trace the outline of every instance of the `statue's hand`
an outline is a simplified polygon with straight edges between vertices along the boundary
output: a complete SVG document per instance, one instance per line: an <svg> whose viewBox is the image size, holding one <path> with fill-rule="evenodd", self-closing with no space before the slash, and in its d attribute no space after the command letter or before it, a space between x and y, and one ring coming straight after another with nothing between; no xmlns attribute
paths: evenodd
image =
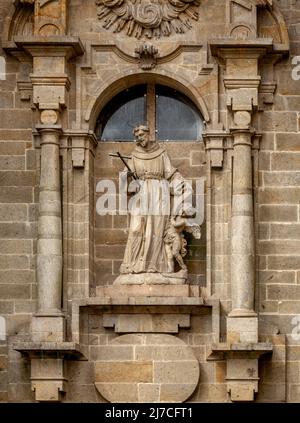
<svg viewBox="0 0 300 423"><path fill-rule="evenodd" d="M134 178L135 174L134 172L128 171L127 174L128 177L130 177Z"/></svg>

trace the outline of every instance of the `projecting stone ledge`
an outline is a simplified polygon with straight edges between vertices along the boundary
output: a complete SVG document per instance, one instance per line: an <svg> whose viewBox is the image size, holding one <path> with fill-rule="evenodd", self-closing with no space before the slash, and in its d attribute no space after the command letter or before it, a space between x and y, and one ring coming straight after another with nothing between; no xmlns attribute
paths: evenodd
<svg viewBox="0 0 300 423"><path fill-rule="evenodd" d="M219 300L200 297L200 291L199 287L190 287L186 285L181 297L178 290L182 287L163 287L155 286L153 292L150 286L138 286L135 293L133 285L129 287L127 292L124 286L122 288L113 286L97 287L97 297L91 297L86 299L74 300L72 306L72 340L79 342L80 337L79 322L80 313L83 308L89 308L95 313L103 314L103 326L108 329L112 329L117 333L165 333L172 334L179 333L180 328L189 328L191 324L191 315L212 314L213 338L213 342L217 342L219 338L220 306ZM160 293L155 290L163 288ZM189 294L189 297L183 294Z"/></svg>
<svg viewBox="0 0 300 423"><path fill-rule="evenodd" d="M36 49L40 47L50 47L54 49L58 49L60 47L65 47L69 48L69 56L73 57L81 55L84 53L84 47L81 41L78 37L69 36L65 36L49 36L45 37L41 36L20 36L14 37L13 41L7 42L4 43L4 49L8 52L14 52L17 48L27 50L31 48L35 48Z"/></svg>
<svg viewBox="0 0 300 423"><path fill-rule="evenodd" d="M186 285L173 286L159 285L128 285L116 286L110 286L98 287L96 292L98 297L89 298L89 306L111 305L109 310L106 306L106 311L103 315L103 326L106 328L112 328L117 333L167 333L171 334L178 333L180 328L190 328L190 316L192 309L203 306L211 307L211 304L204 304L204 300L200 295L200 291L199 287ZM129 305L135 308L128 309Z"/></svg>
<svg viewBox="0 0 300 423"><path fill-rule="evenodd" d="M258 358L263 355L273 352L273 345L269 343L236 343L234 344L221 343L217 344L212 344L210 352L208 355L207 360L213 361L216 360L222 360L228 358Z"/></svg>
<svg viewBox="0 0 300 423"><path fill-rule="evenodd" d="M43 357L44 358L48 357L55 358L70 358L82 360L87 360L79 344L71 342L63 342L59 343L55 342L24 342L22 343L13 345L13 349L25 355L29 355L30 357L39 358Z"/></svg>

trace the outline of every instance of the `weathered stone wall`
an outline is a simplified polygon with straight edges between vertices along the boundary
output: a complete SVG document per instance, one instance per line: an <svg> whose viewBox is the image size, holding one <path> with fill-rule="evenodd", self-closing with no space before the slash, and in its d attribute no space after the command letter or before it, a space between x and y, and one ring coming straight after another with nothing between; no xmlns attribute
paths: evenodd
<svg viewBox="0 0 300 423"><path fill-rule="evenodd" d="M37 232L36 215L37 190L36 151L33 146L32 131L32 114L30 101L21 99L20 92L17 88L17 80L21 77L22 68L17 60L4 54L2 48L0 55L5 57L6 63L5 80L0 80L0 256L0 315L6 318L8 341L11 342L15 339L27 339L29 332L31 313L35 311L36 289L35 269L36 237ZM0 341L0 395L1 401L21 401L34 399L30 388L28 362L20 358L20 355L7 346L7 341ZM2 0L0 4L0 26L2 34L4 20L10 11L13 1Z"/></svg>
<svg viewBox="0 0 300 423"><path fill-rule="evenodd" d="M255 202L257 237L256 249L257 261L256 309L259 313L260 341L273 341L274 354L260 361L260 390L256 400L300 402L300 344L291 335L293 329L292 318L300 313L300 139L299 135L300 81L293 81L291 58L286 58L275 66L274 79L277 85L273 103L263 103L255 118L254 126L262 135L258 156L258 167L255 173ZM6 318L8 339L0 342L0 401L35 401L30 385L29 361L11 348L14 342L27 340L30 333L30 318L36 307L36 254L39 151L34 148L32 133L33 117L30 93L19 88L17 81L29 80L31 63L22 64L0 49L0 55L6 59L5 80L0 80L0 315ZM131 51L136 41L121 34L116 35L104 30L96 18L94 0L71 0L70 5L70 35L79 35L89 53L70 67L71 87L68 112L64 117L66 128L90 127L85 119L92 101L115 80L126 75L126 81L113 85L116 92L132 83L128 79L129 72L138 72L138 83L144 82L143 72L131 63L126 63L114 53L95 49L90 54L90 44L106 44L113 38L127 52ZM230 269L230 223L231 151L224 158L224 169L212 172L210 183L212 207L210 221L211 249L209 253L210 265L206 260L206 246L203 238L196 251L197 257L188 259L191 283L206 286L206 265L210 271L211 290L215 297L221 299L222 333L225 337L225 315L231 310ZM206 61L205 52L186 51L163 65L163 72L154 69L155 82L164 84L167 77L187 82L187 91L194 85L205 101L214 123L221 122L228 128L224 89L216 70L205 76L201 73ZM116 335L103 327L99 313L86 312L81 315L81 342L88 346L90 362L68 361L69 391L64 401L89 402L104 401L94 388L94 364L103 348ZM225 380L226 366L225 361L207 362L208 345L212 339L211 314L192 317L191 329L180 331L178 336L191 346L200 363L201 381L190 402L228 402ZM96 286L112 283L116 276L122 259L127 236L127 218L115 216L100 217L93 213L91 219L95 224L94 238L95 255L92 259L95 265L89 288L94 295ZM160 42L161 51L165 53L175 44L183 40L198 44L211 35L213 19L214 38L224 34L225 1L202 0L203 13L188 34L175 36ZM206 171L204 147L202 143L165 143L172 161L187 178L202 177ZM118 149L125 154L132 150L132 143L118 145L103 143L96 148L94 175L87 176L93 191L99 178L116 178L121 167L116 159L108 158L108 152ZM64 300L82 295L80 277L89 265L83 265L78 255L85 240L78 237L78 250L68 247L66 261L70 272L64 278ZM300 0L275 0L285 18L291 42L291 56L300 55ZM81 170L76 170L76 176L64 190L74 191L74 210L83 199L86 191L76 189L76 180L80 181ZM267 13L261 13L259 21L262 35L271 34L278 38ZM5 17L11 12L13 0L0 0L0 33ZM73 171L71 161L64 150L64 168L70 175ZM99 109L113 96L111 91L100 100ZM90 227L79 212L78 225ZM64 206L71 194L64 197ZM271 71L265 65L265 74Z"/></svg>
<svg viewBox="0 0 300 423"><path fill-rule="evenodd" d="M300 305L300 291L299 287L300 275L300 224L299 205L300 191L299 187L300 169L300 138L299 131L300 81L293 81L292 76L291 58L287 58L275 67L275 80L277 84L277 89L274 99L274 105L267 107L264 112L259 114L259 129L263 134L259 156L259 188L257 194L257 201L258 241L257 248L258 256L259 286L257 294L257 302L259 306L261 329L261 334L269 335L279 333L286 336L287 382L286 397L288 401L300 402L300 375L299 371L300 349L299 342L295 341L291 335L292 331L295 327L292 322L294 316L299 315ZM291 43L291 56L299 55L299 33L300 1L286 1L282 0L277 2L288 26ZM273 372L273 380L277 387L270 389L269 399L275 399L283 388L284 372L282 367L278 366Z"/></svg>

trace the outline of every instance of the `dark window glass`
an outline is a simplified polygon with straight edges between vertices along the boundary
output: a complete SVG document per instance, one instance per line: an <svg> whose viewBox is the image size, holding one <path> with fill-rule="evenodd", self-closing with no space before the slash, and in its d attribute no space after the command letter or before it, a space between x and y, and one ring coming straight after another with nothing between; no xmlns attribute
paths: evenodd
<svg viewBox="0 0 300 423"><path fill-rule="evenodd" d="M133 87L122 92L113 98L102 111L97 122L96 133L99 140L106 141L134 141L133 130L137 125L146 125L148 119L151 131L156 131L156 136L158 141L196 141L201 139L203 130L203 118L195 106L186 96L175 90L170 88L158 85L155 88L155 95L150 92L147 98L147 84ZM153 122L151 114L147 117L147 102L149 107L148 110L155 111L155 118Z"/></svg>
<svg viewBox="0 0 300 423"><path fill-rule="evenodd" d="M97 123L96 133L98 138L104 141L131 141L134 139L133 130L137 125L141 124L146 125L146 92L147 88L146 85L141 85L124 91L115 97L108 104L103 110Z"/></svg>
<svg viewBox="0 0 300 423"><path fill-rule="evenodd" d="M156 119L157 139L161 141L175 140L199 140L201 137L203 129L203 120L200 116L198 111L192 102L182 94L175 90L157 85L156 90Z"/></svg>

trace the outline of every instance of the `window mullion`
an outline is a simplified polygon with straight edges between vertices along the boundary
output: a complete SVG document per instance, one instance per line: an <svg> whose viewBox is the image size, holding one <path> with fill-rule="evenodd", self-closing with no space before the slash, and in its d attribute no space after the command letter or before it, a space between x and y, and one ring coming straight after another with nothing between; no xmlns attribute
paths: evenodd
<svg viewBox="0 0 300 423"><path fill-rule="evenodd" d="M156 130L155 132L156 126L156 96L155 85L153 84L148 84L147 87L147 124L149 128L150 132L150 139L155 141L156 137Z"/></svg>

